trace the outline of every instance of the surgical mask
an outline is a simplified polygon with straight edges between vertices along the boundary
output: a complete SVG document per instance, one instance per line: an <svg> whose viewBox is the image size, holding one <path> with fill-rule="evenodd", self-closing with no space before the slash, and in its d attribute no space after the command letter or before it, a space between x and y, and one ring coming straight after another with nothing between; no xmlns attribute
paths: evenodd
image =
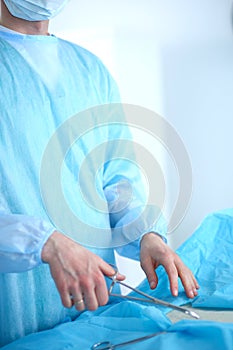
<svg viewBox="0 0 233 350"><path fill-rule="evenodd" d="M30 21L36 21L49 20L55 16L61 11L68 1L69 0L11 0L4 0L6 6L11 14L15 17Z"/></svg>

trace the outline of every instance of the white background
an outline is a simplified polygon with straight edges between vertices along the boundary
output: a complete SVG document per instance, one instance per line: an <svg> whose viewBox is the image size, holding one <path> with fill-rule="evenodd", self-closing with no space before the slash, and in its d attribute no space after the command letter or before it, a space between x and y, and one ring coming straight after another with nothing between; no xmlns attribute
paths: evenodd
<svg viewBox="0 0 233 350"><path fill-rule="evenodd" d="M88 0L84 1L70 0L64 11L51 22L51 32L84 46L99 56L109 69L119 85L123 102L136 104L153 110L163 116L173 125L184 142L192 163L193 175L193 194L187 214L181 224L169 237L170 244L175 248L188 238L208 213L232 206L233 192L232 182L233 178L233 164L232 159L233 137L233 56L232 1L228 0L116 0ZM168 207L173 207L179 188L174 167L168 162L165 173L167 185ZM127 274L129 282L136 283L142 276L138 264L130 263L126 260L120 260L122 272ZM151 145L151 149L156 158L160 159L156 146Z"/></svg>

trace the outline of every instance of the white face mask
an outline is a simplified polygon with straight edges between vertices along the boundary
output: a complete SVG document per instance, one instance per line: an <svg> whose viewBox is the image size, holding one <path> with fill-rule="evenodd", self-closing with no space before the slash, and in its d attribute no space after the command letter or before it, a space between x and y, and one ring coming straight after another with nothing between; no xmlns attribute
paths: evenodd
<svg viewBox="0 0 233 350"><path fill-rule="evenodd" d="M15 17L30 21L37 21L48 20L57 15L61 11L68 1L69 0L4 0L6 6L11 14Z"/></svg>

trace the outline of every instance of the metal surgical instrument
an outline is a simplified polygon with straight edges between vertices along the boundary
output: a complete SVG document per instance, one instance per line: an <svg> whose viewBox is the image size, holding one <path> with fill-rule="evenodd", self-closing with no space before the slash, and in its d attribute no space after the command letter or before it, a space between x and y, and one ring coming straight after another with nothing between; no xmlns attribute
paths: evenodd
<svg viewBox="0 0 233 350"><path fill-rule="evenodd" d="M156 336L160 334L167 333L163 331L162 332L158 332L154 333L141 337L137 338L124 342L113 345L112 343L108 341L104 341L94 344L91 348L91 350L112 350L123 347L129 345L137 343L151 338Z"/></svg>
<svg viewBox="0 0 233 350"><path fill-rule="evenodd" d="M171 303L158 299L148 294L143 292L138 289L134 288L127 284L121 281L117 280L117 276L118 270L116 266L112 264L109 264L114 268L115 272L116 273L112 276L108 276L112 281L112 282L109 289L109 295L111 296L128 299L131 300L143 302L152 303L168 307L183 313L196 319L200 318L198 314L197 314L193 311L183 307L171 304ZM128 295L125 295L112 293L113 287L114 287L116 283L117 283L135 292L140 295L144 296L144 298L136 297Z"/></svg>

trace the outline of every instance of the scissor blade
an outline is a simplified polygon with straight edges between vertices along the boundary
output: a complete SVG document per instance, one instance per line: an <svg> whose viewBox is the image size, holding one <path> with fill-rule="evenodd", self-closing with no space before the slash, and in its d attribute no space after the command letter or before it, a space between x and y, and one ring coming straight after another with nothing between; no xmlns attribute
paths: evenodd
<svg viewBox="0 0 233 350"><path fill-rule="evenodd" d="M134 340L131 340L115 345L115 348L119 348L122 347L132 344L138 343L139 342L144 341L153 337L157 336L161 334L166 333L165 331L163 331L154 333L148 335L133 339Z"/></svg>
<svg viewBox="0 0 233 350"><path fill-rule="evenodd" d="M170 303L156 298L150 295L139 290L128 285L121 281L116 280L118 281L116 282L124 286L141 295L145 297L146 299L139 298L131 296L125 295L127 296L124 296L120 294L116 295L119 297L123 297L127 299L135 300L140 301L152 303L154 303L171 308L190 316L194 318L199 319L200 318L198 314L197 314L193 311L183 307L175 305Z"/></svg>
<svg viewBox="0 0 233 350"><path fill-rule="evenodd" d="M119 348L125 347L125 346L137 343L154 337L161 334L166 333L166 331L162 331L160 332L152 333L148 335L137 338L131 340L116 344L115 345L110 343L109 341L106 341L94 344L91 348L93 350L113 350Z"/></svg>

